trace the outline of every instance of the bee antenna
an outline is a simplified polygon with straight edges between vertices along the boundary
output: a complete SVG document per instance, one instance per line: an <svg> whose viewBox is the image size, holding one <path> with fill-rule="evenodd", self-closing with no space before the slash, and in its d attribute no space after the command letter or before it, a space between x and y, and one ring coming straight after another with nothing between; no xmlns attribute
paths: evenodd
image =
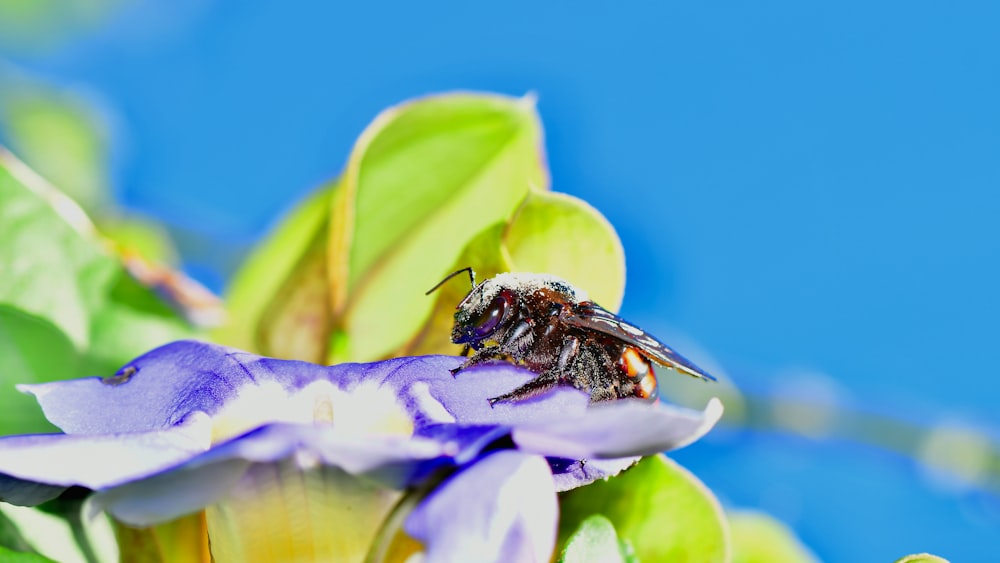
<svg viewBox="0 0 1000 563"><path fill-rule="evenodd" d="M475 271L470 267L465 267L467 268L460 269L448 275L424 294L429 295L435 291L452 278L463 272L468 272L472 288L476 287L475 278Z"/></svg>

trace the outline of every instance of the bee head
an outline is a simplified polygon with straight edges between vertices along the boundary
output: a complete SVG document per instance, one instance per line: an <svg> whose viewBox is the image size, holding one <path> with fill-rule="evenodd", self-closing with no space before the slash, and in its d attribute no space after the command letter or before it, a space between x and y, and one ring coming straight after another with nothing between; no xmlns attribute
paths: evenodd
<svg viewBox="0 0 1000 563"><path fill-rule="evenodd" d="M515 292L499 283L494 279L486 281L473 288L458 306L454 316L455 322L452 334L452 342L458 344L467 344L475 350L488 345L489 341L497 341L496 336L502 333L514 320L517 307L517 297Z"/></svg>

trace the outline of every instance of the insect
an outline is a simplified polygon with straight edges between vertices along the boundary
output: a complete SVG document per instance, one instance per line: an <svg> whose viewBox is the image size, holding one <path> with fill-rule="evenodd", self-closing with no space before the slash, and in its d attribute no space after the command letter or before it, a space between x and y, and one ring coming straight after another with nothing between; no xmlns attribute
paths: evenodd
<svg viewBox="0 0 1000 563"><path fill-rule="evenodd" d="M508 273L500 274L477 285L473 268L464 268L449 275L427 293L431 293L454 276L468 272L472 289L457 306L451 338L453 343L466 345L462 355L475 351L453 374L469 367L493 360L507 360L526 367L538 375L520 387L490 400L490 404L523 399L542 393L555 386L567 384L589 393L592 402L629 398L639 398L654 401L658 398L658 385L652 362L697 378L715 381L713 377L646 332L588 299L585 293L556 276L530 273Z"/></svg>

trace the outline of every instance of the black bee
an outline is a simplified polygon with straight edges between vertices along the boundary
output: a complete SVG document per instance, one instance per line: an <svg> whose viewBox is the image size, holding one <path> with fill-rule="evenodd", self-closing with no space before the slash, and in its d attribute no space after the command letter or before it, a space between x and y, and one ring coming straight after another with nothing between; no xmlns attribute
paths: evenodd
<svg viewBox="0 0 1000 563"><path fill-rule="evenodd" d="M519 400L539 394L559 384L567 384L589 393L592 402L629 398L639 398L654 401L658 398L657 380L651 362L706 380L715 379L648 333L606 310L587 298L585 293L553 275L525 273L504 273L476 285L472 268L465 268L451 274L427 293L432 292L454 276L464 272L469 272L472 289L458 305L451 337L453 343L466 345L463 356L471 349L475 352L453 374L471 366L492 360L507 360L526 367L539 375L520 387L490 400L490 405L503 401Z"/></svg>

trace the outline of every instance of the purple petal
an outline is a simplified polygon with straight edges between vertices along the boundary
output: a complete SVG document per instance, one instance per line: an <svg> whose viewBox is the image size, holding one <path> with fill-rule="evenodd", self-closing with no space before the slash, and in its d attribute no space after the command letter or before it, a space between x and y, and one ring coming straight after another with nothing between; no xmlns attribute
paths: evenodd
<svg viewBox="0 0 1000 563"><path fill-rule="evenodd" d="M463 370L453 378L445 372L446 379L435 377L429 384L429 393L438 401L443 404L459 423L473 425L493 424L510 426L535 422L543 424L557 416L569 416L586 411L589 403L589 395L569 386L560 386L538 396L518 401L501 403L491 406L488 399L508 392L535 377L534 373L505 362L497 362ZM402 393L410 392L409 388L403 388Z"/></svg>
<svg viewBox="0 0 1000 563"><path fill-rule="evenodd" d="M549 466L542 458L511 451L500 451L484 459L453 477L434 492L410 514L404 525L406 532L423 543L426 551L426 561L430 563L480 561L549 562L555 543L558 508Z"/></svg>
<svg viewBox="0 0 1000 563"><path fill-rule="evenodd" d="M448 454L459 466L470 462L492 443L508 435L510 431L509 427L490 425L437 424L418 429L417 435L437 441L447 445Z"/></svg>
<svg viewBox="0 0 1000 563"><path fill-rule="evenodd" d="M638 462L639 457L626 457L624 458L580 460L554 459L549 460L553 473L553 478L556 490L562 492L586 485L598 480L614 476Z"/></svg>
<svg viewBox="0 0 1000 563"><path fill-rule="evenodd" d="M577 416L554 418L541 425L529 423L515 427L512 436L519 449L544 455L574 459L617 458L651 455L684 446L698 439L710 430L721 417L723 410L721 402L714 397L702 412L659 403L654 405L635 401L617 401L593 406Z"/></svg>
<svg viewBox="0 0 1000 563"><path fill-rule="evenodd" d="M395 488L403 488L421 471L426 471L427 462L452 463L447 453L453 449L448 443L424 438L382 437L338 431L335 427L279 423L264 426L194 457L182 465L159 474L146 476L133 482L99 492L92 499L91 511L105 509L121 520L136 526L145 526L172 519L200 509L217 501L229 492L253 463L268 463L294 458L303 467L319 464L336 466L351 474L364 476Z"/></svg>
<svg viewBox="0 0 1000 563"><path fill-rule="evenodd" d="M55 434L0 437L0 473L14 477L39 483L66 487L76 485L94 489L106 488L159 472L183 462L206 450L208 445L207 434L194 423L163 431L137 434L113 434L93 436Z"/></svg>
<svg viewBox="0 0 1000 563"><path fill-rule="evenodd" d="M493 413L486 399L512 389L533 377L531 373L507 363L464 372L457 379L448 371L462 363L463 359L446 356L407 357L367 364L343 364L330 367L295 361L267 358L217 345L192 341L180 341L158 348L129 363L112 378L86 378L17 387L22 391L35 395L48 419L68 434L102 434L124 432L139 432L169 428L196 412L214 415L248 386L275 382L288 391L299 389L316 380L328 380L344 390L363 382L377 382L394 390L413 417L417 426L459 420L500 421L496 414L508 412L502 408ZM520 410L525 414L544 411L547 407L536 401L534 407Z"/></svg>
<svg viewBox="0 0 1000 563"><path fill-rule="evenodd" d="M32 385L22 385L17 388L36 396L48 420L68 434L103 434L121 432L141 432L168 428L180 422L193 412L200 411L210 415L215 413L245 385L267 381L276 381L289 387L323 377L329 368L303 362L271 360L222 346L192 341L179 341L160 347L138 358L121 369L115 378L87 378Z"/></svg>
<svg viewBox="0 0 1000 563"><path fill-rule="evenodd" d="M229 459L170 471L93 494L87 501L87 512L90 517L96 516L100 511L105 510L121 521L136 527L143 527L165 522L202 509L216 502L224 496L237 484L252 463L239 459Z"/></svg>

